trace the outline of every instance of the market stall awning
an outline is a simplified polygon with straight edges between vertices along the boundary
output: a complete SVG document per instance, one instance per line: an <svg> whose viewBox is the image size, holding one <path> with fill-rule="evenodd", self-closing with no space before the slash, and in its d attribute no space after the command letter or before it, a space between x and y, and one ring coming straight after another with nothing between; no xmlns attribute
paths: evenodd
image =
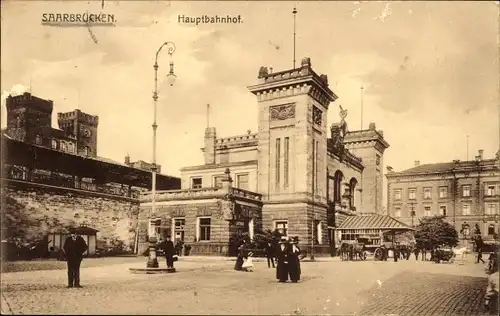
<svg viewBox="0 0 500 316"><path fill-rule="evenodd" d="M410 227L399 221L387 215L356 215L354 216L349 216L345 218L337 229L340 230L352 230L369 229L388 230L392 231L396 230L403 231L411 230L415 230L414 228Z"/></svg>

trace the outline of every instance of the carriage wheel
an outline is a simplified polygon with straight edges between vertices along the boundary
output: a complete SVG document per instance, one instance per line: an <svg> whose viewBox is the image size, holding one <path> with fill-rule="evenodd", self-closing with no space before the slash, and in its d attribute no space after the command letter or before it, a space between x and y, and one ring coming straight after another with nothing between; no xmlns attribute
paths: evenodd
<svg viewBox="0 0 500 316"><path fill-rule="evenodd" d="M377 248L374 253L374 260L378 261L382 260L382 250L383 249Z"/></svg>

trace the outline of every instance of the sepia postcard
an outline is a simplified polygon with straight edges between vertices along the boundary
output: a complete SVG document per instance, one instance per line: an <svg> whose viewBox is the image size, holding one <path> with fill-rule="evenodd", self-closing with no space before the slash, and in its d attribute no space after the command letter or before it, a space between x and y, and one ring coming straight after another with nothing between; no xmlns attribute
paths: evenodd
<svg viewBox="0 0 500 316"><path fill-rule="evenodd" d="M133 315L499 315L500 183L500 3L496 1L315 1L5 0L1 2L1 288L1 314Z"/></svg>

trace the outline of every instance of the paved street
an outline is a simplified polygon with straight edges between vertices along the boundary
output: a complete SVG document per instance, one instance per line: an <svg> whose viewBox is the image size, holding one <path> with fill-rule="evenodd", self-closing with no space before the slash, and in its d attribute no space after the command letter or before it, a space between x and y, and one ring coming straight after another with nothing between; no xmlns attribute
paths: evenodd
<svg viewBox="0 0 500 316"><path fill-rule="evenodd" d="M145 258L127 258L127 262L103 266L92 266L81 269L83 289L65 289L66 275L64 270L19 272L2 274L2 313L111 314L201 314L304 314L425 315L480 315L486 280L484 266L472 264L460 265L410 261L392 262L342 262L338 261L306 262L302 264L303 277L300 284L280 284L275 281L275 269L268 269L265 262L255 262L255 272L249 273L232 271L234 262L212 258L181 260L177 264L178 273L162 275L135 275L128 272L128 267L144 267Z"/></svg>

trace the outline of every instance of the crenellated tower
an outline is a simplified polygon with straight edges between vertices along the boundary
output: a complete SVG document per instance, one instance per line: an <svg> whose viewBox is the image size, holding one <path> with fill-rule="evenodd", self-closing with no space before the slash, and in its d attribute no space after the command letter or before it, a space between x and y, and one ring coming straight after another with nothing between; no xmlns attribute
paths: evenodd
<svg viewBox="0 0 500 316"><path fill-rule="evenodd" d="M59 128L63 130L66 134L74 136L77 141L77 154L92 157L97 157L97 138L98 116L95 116L87 114L78 109L71 112L58 113L58 122Z"/></svg>
<svg viewBox="0 0 500 316"><path fill-rule="evenodd" d="M346 148L356 156L361 158L364 167L361 182L361 193L362 198L359 213L374 213L381 214L383 207L383 192L384 188L383 183L383 158L385 150L390 146L384 138L382 130L376 130L376 123L369 123L369 129L365 130L351 131L347 133L344 139L344 144Z"/></svg>

